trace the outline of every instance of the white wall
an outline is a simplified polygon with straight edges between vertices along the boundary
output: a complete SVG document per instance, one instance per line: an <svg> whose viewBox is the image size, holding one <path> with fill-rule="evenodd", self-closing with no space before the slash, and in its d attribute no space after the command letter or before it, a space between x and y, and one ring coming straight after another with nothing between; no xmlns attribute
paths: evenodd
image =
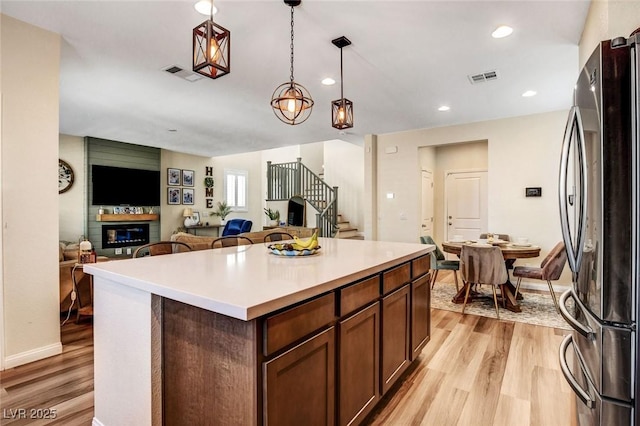
<svg viewBox="0 0 640 426"><path fill-rule="evenodd" d="M418 240L420 221L420 147L444 145L468 141L488 140L488 157L489 228L513 235L528 235L533 242L541 247L541 257L545 256L554 245L562 240L557 203L557 182L559 158L567 111L556 112L438 128L417 130L391 134L377 135L377 204L372 207L378 210L378 240L413 242ZM538 198L525 198L523 189L528 186L542 187L543 196ZM519 263L538 265L542 259L538 258ZM386 148L398 147L396 153L385 153ZM386 199L386 192L393 192L396 198ZM566 271L561 282L571 282Z"/></svg>
<svg viewBox="0 0 640 426"><path fill-rule="evenodd" d="M24 23L1 14L2 107L2 191L3 255L4 367L8 368L50 356L61 352L59 317L58 207L57 160L58 156L59 74L60 39L58 35Z"/></svg>
<svg viewBox="0 0 640 426"><path fill-rule="evenodd" d="M59 236L60 240L69 241L78 241L81 235L86 235L86 221L85 216L86 205L85 198L87 193L86 184L86 175L85 152L84 138L75 136L59 134L59 158L67 162L73 169L75 178L72 187L64 193L59 195Z"/></svg>
<svg viewBox="0 0 640 426"><path fill-rule="evenodd" d="M343 215L343 220L349 221L352 226L362 232L364 224L364 213L363 209L364 195L364 152L362 147L340 140L324 141L324 179L329 186L338 186L338 213Z"/></svg>

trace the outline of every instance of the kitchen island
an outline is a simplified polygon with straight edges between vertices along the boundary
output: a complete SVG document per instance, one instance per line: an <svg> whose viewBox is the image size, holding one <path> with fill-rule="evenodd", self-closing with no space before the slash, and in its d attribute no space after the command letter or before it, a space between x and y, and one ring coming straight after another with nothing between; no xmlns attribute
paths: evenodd
<svg viewBox="0 0 640 426"><path fill-rule="evenodd" d="M307 257L279 257L271 254L260 244L86 265L84 270L94 275L95 425L210 424L238 425L297 424L355 424L360 423L427 344L430 330L429 253L435 249L430 245L320 238L321 252Z"/></svg>

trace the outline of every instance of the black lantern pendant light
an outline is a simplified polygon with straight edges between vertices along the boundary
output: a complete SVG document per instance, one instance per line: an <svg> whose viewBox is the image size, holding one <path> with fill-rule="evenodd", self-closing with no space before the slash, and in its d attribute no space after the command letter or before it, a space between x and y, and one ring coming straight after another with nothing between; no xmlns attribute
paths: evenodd
<svg viewBox="0 0 640 426"><path fill-rule="evenodd" d="M294 74L293 70L294 58L294 7L300 4L302 0L284 0L285 4L291 7L291 30L290 59L291 63L290 68L290 81L279 86L275 90L272 96L271 105L276 116L285 123L292 125L299 124L307 120L311 113L314 102L306 88L294 81Z"/></svg>
<svg viewBox="0 0 640 426"><path fill-rule="evenodd" d="M193 71L210 78L215 79L230 73L230 31L213 22L213 15L214 11L213 0L211 0L211 8L210 19L204 22L197 27L193 29Z"/></svg>
<svg viewBox="0 0 640 426"><path fill-rule="evenodd" d="M340 49L340 72L341 98L337 100L332 101L332 127L339 129L353 128L353 102L345 98L343 92L343 67L342 48L351 45L350 40L343 36L339 37L331 42Z"/></svg>

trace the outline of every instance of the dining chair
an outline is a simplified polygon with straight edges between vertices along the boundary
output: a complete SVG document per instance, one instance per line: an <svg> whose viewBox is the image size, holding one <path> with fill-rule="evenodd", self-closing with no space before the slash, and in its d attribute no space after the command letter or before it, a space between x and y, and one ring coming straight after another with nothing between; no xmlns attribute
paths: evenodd
<svg viewBox="0 0 640 426"><path fill-rule="evenodd" d="M435 271L431 280L431 289L434 287L439 270L449 270L453 271L456 288L457 292L459 289L457 274L460 264L459 260L446 260L444 254L432 238L431 236L421 236L420 239L422 244L431 244L435 246L435 251L430 255L431 261L430 269Z"/></svg>
<svg viewBox="0 0 640 426"><path fill-rule="evenodd" d="M264 242L269 242L287 240L292 240L293 238L294 237L290 234L286 232L272 232L264 236Z"/></svg>
<svg viewBox="0 0 640 426"><path fill-rule="evenodd" d="M228 247L244 245L250 245L254 242L249 238L237 235L233 235L231 236L226 236L220 237L212 241L211 248L215 249L216 248Z"/></svg>
<svg viewBox="0 0 640 426"><path fill-rule="evenodd" d="M501 249L499 247L487 245L463 245L461 250L460 261L460 270L463 282L466 286L466 290L462 312L464 314L471 286L484 284L492 286L493 295L496 311L497 318L499 319L499 311L496 291L496 287L500 285L502 296L505 294L504 286L507 281L508 277ZM505 300L503 296L503 304Z"/></svg>
<svg viewBox="0 0 640 426"><path fill-rule="evenodd" d="M494 233L493 235L494 237L504 241L510 241L510 236L507 234L500 234ZM487 233L482 233L481 235L480 233L479 239L487 239Z"/></svg>
<svg viewBox="0 0 640 426"><path fill-rule="evenodd" d="M250 232L252 225L252 221L244 219L235 218L228 220L223 229L221 236L223 237L233 235L237 235L246 232Z"/></svg>
<svg viewBox="0 0 640 426"><path fill-rule="evenodd" d="M513 276L518 278L515 291L516 298L523 278L528 278L547 281L548 286L557 311L559 312L559 308L558 303L551 281L555 281L559 279L567 259L564 242L559 242L549 253L542 262L540 267L516 266L513 271Z"/></svg>
<svg viewBox="0 0 640 426"><path fill-rule="evenodd" d="M181 252L186 252L192 250L191 246L183 242L173 241L161 241L147 244L138 247L133 254L133 258L137 258L149 256L163 255Z"/></svg>

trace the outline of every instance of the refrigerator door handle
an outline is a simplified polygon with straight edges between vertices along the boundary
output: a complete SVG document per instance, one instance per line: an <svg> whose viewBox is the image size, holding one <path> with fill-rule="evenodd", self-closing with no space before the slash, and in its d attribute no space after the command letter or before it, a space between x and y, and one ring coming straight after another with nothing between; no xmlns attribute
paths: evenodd
<svg viewBox="0 0 640 426"><path fill-rule="evenodd" d="M573 375L568 365L566 357L566 352L570 344L573 345L573 336L569 334L563 340L560 346L559 353L559 359L562 372L566 380L577 396L588 408L594 408L595 402L589 395L586 390L583 389ZM577 352L575 355L578 356Z"/></svg>
<svg viewBox="0 0 640 426"><path fill-rule="evenodd" d="M584 184L584 178L586 175L586 165L583 159L584 153L583 129L580 112L578 106L573 106L570 111L563 140L560 165L559 186L559 195L560 217L562 234L568 261L570 268L573 272L578 272L582 254L581 246L584 232L583 229L586 225L586 218L583 207L585 200L586 188ZM570 151L572 140L572 135L577 126L578 136L581 140L577 143L577 149L579 152L580 172L581 204L579 207L579 222L577 232L576 247L573 246L571 231L569 224L570 220L567 204L574 205L575 194L567 194L568 174L568 170L570 159Z"/></svg>
<svg viewBox="0 0 640 426"><path fill-rule="evenodd" d="M580 309L582 309L575 294L573 289L569 289L562 294L559 301L559 308L561 316L565 319L570 326L583 336L591 341L595 340L596 334L594 330L584 325L575 319L569 312L566 306L566 300L570 297L574 300L574 304Z"/></svg>

